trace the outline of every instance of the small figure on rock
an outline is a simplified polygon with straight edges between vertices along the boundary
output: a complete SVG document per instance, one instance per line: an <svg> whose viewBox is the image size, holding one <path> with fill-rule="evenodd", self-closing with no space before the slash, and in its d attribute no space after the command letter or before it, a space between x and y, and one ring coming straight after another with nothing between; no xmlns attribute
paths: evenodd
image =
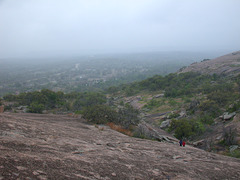
<svg viewBox="0 0 240 180"><path fill-rule="evenodd" d="M181 147L183 142L181 138L179 142L179 143Z"/></svg>
<svg viewBox="0 0 240 180"><path fill-rule="evenodd" d="M186 145L185 141L182 141L182 146L185 147L185 143Z"/></svg>

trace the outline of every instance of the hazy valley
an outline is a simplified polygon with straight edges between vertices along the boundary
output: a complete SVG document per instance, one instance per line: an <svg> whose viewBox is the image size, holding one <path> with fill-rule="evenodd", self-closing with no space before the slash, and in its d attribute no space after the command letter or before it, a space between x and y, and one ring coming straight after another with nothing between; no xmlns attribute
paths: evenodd
<svg viewBox="0 0 240 180"><path fill-rule="evenodd" d="M115 180L207 180L240 179L240 35L239 11L240 1L234 0L199 0L195 1L185 0L123 0L119 1L107 0L93 0L87 1L77 0L0 0L0 180Z"/></svg>
<svg viewBox="0 0 240 180"><path fill-rule="evenodd" d="M37 91L28 90L18 94L7 94L2 97L1 104L4 105L5 112L1 114L1 139L2 163L1 168L2 178L10 178L23 177L49 179L55 176L76 179L80 178L85 179L108 179L135 178L144 179L148 178L159 179L220 179L224 178L235 179L239 177L238 169L240 153L240 105L239 98L240 78L238 69L238 52L234 52L225 56L210 60L205 60L195 63L176 72L164 75L157 75L134 82L96 89L91 91L78 91L66 92L44 89ZM215 74L212 70L221 60L221 69L228 69ZM186 148L178 145L179 139L183 139L187 144ZM54 170L59 162L62 169L61 173ZM140 67L139 71L144 74L143 66L133 66ZM219 173L228 166L227 173ZM172 67L168 65L169 69L165 68L165 72L169 72ZM203 67L208 66L211 70L207 71ZM62 170L71 167L71 171ZM197 66L197 73L192 69ZM38 163L38 166L33 166L32 163ZM75 65L73 72L79 67ZM36 157L39 152L41 158ZM106 168L114 166L119 168ZM10 155L16 151L16 155ZM10 164L16 165L10 168ZM134 79L128 78L129 82ZM38 115L29 113L38 113ZM223 156L232 156L233 158Z"/></svg>

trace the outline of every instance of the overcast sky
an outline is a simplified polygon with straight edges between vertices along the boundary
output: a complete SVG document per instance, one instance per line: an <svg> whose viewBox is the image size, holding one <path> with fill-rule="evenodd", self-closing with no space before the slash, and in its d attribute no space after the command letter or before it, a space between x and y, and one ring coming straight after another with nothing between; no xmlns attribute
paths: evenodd
<svg viewBox="0 0 240 180"><path fill-rule="evenodd" d="M231 51L240 50L240 0L0 0L0 57L12 57L50 55L76 55L98 53L133 52L170 51L209 51L227 50Z"/></svg>

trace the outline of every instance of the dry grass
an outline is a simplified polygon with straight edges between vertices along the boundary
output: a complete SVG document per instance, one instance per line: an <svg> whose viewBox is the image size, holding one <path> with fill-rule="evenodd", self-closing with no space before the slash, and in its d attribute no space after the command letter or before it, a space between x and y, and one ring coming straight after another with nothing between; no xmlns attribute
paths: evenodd
<svg viewBox="0 0 240 180"><path fill-rule="evenodd" d="M129 130L123 128L119 125L117 125L111 122L111 123L106 124L112 129L124 134L129 136L133 136L133 133Z"/></svg>

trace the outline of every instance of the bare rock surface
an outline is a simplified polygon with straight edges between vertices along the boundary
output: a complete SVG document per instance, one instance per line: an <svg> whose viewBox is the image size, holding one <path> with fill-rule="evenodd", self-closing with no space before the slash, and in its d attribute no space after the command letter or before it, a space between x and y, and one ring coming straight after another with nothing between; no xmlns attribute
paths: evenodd
<svg viewBox="0 0 240 180"><path fill-rule="evenodd" d="M240 160L233 158L210 153L204 151L190 146L182 147L175 144L132 138L112 130L107 127L101 128L91 125L86 124L83 120L76 118L60 115L19 114L3 113L0 116L0 179L58 179L56 180L66 179L145 179L239 179L240 175Z"/></svg>
<svg viewBox="0 0 240 180"><path fill-rule="evenodd" d="M194 71L192 72L197 72L205 74L219 74L232 75L236 75L240 73L240 51L237 51L211 60L199 62L200 63L194 63L187 67L181 70L180 73L189 72Z"/></svg>

